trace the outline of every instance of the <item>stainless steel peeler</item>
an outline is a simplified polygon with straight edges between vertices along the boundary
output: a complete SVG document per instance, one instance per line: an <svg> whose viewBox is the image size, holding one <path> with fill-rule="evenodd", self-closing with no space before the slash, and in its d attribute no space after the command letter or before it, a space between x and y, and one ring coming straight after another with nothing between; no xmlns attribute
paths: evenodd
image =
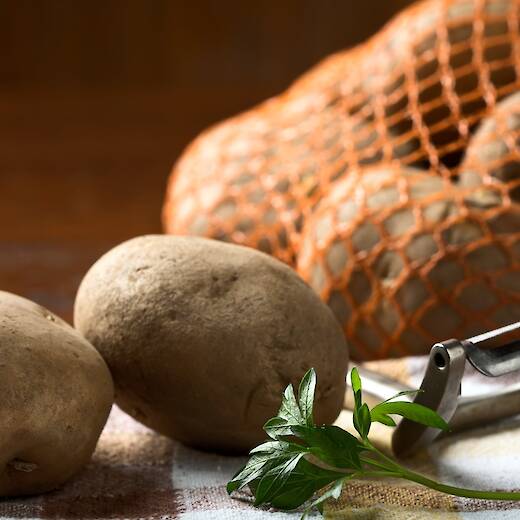
<svg viewBox="0 0 520 520"><path fill-rule="evenodd" d="M449 423L451 431L455 432L487 424L493 421L520 414L520 321L507 326L464 340L451 339L433 345L419 393L409 400L426 406L435 410ZM396 456L407 456L427 446L443 432L430 428L403 418L395 429L392 438L392 447ZM489 377L497 377L519 371L519 380L507 388L488 394L461 398L461 384L467 360L480 373ZM372 371L358 367L362 379L364 400L371 406L391 397L400 391L412 389L392 379ZM348 396L346 403L347 408L352 409L353 403Z"/></svg>

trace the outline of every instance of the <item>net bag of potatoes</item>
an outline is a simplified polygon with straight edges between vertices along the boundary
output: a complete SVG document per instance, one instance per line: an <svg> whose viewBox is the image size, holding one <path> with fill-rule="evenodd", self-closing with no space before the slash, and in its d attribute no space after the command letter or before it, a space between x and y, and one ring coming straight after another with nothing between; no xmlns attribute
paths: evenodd
<svg viewBox="0 0 520 520"><path fill-rule="evenodd" d="M343 327L354 359L365 360L426 353L435 340L468 336L520 320L520 0L431 0L420 2L407 9L363 45L332 55L300 78L285 92L204 132L187 149L171 173L163 214L164 227L168 233L200 235L258 248L292 265L330 306Z"/></svg>

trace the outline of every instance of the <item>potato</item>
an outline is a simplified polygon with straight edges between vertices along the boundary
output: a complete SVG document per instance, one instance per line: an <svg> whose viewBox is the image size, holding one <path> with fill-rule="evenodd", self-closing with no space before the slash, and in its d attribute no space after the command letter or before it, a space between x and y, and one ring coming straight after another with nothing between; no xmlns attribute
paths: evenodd
<svg viewBox="0 0 520 520"><path fill-rule="evenodd" d="M464 338L520 320L518 259L520 241L517 233L520 228L518 205L504 203L495 183L484 190L477 186L474 191L439 176L436 172L386 165L364 169L352 174L321 202L304 226L302 247L298 257L298 272L330 306L343 327L350 346L351 358L360 360L426 354L433 343L452 337Z"/></svg>
<svg viewBox="0 0 520 520"><path fill-rule="evenodd" d="M0 496L15 496L49 491L61 485L89 461L108 416L113 400L113 383L107 366L97 351L73 328L44 308L26 299L0 291L0 393L1 397L0 418Z"/></svg>
<svg viewBox="0 0 520 520"><path fill-rule="evenodd" d="M470 189L469 197L476 204L484 205L495 199L496 203L506 209L507 203L501 202L499 191L508 192L512 203L520 203L520 190L518 183L520 176L520 91L499 102L494 110L479 126L468 147L461 167L460 178L460 186ZM480 188L472 193L471 188ZM520 229L520 224L516 224L515 229Z"/></svg>
<svg viewBox="0 0 520 520"><path fill-rule="evenodd" d="M297 383L307 369L314 366L318 375L316 414L318 422L332 422L342 408L348 362L348 350L340 327L331 312L293 270L278 260L252 249L201 238L166 236L146 236L133 239L111 250L92 267L82 282L76 299L74 318L77 327L98 349L111 369L116 385L116 401L122 409L149 427L194 447L229 452L244 452L265 438L261 425L277 412L283 390L288 383Z"/></svg>

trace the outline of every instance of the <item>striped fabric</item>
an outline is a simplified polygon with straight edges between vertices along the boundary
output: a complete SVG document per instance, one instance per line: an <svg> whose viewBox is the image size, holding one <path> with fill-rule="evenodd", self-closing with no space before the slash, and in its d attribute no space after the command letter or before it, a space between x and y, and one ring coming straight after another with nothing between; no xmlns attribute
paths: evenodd
<svg viewBox="0 0 520 520"><path fill-rule="evenodd" d="M0 519L30 518L93 519L116 518L126 519L233 520L297 520L301 514L254 509L246 492L231 500L226 494L225 483L244 462L244 458L223 456L195 451L151 432L114 407L91 464L62 489L42 496L0 501ZM443 439L407 463L412 468L449 483L473 488L520 489L520 418L516 417L494 425L485 425L480 429ZM326 518L366 520L465 519L473 520L520 519L520 504L471 500L449 497L406 482L386 480L361 480L352 482L339 500L326 509ZM379 370L416 386L420 381L425 362L424 358L408 358L370 364L370 368ZM493 381L468 372L464 380L463 392L469 394L488 390L495 385L511 383L511 377L505 382ZM389 429L375 424L374 438L381 447L389 446ZM344 411L337 422L345 428L350 422L350 413Z"/></svg>

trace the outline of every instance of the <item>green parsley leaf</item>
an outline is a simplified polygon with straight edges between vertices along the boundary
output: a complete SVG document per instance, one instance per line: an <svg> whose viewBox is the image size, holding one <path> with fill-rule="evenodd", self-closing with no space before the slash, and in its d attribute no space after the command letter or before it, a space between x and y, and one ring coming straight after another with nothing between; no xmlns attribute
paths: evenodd
<svg viewBox="0 0 520 520"><path fill-rule="evenodd" d="M275 457L270 453L261 453L251 457L243 468L235 474L231 481L228 482L227 487L228 494L243 488L262 476L266 472L278 465L286 458L284 457Z"/></svg>
<svg viewBox="0 0 520 520"><path fill-rule="evenodd" d="M396 423L394 419L388 415L382 413L380 414L375 415L371 413L372 422L378 422L387 426L391 427L395 427Z"/></svg>
<svg viewBox="0 0 520 520"><path fill-rule="evenodd" d="M362 397L361 393L362 391L361 380L358 371L356 367L351 370L351 386L353 391L355 404L355 410L360 409L362 404Z"/></svg>
<svg viewBox="0 0 520 520"><path fill-rule="evenodd" d="M294 393L292 385L288 385L284 393L281 406L277 416L286 420L288 424L293 425L305 425L306 423L303 417Z"/></svg>
<svg viewBox="0 0 520 520"><path fill-rule="evenodd" d="M301 520L305 520L308 514L310 514L315 507L323 514L323 503L332 498L336 500L340 497L343 487L346 481L352 477L350 476L345 477L337 480L332 484L330 488L308 506L304 512L302 516Z"/></svg>
<svg viewBox="0 0 520 520"><path fill-rule="evenodd" d="M308 451L326 464L339 468L361 469L359 454L364 448L357 438L352 435L338 426L324 425L325 426L303 427L296 426L292 428L294 435L303 440L307 446Z"/></svg>
<svg viewBox="0 0 520 520"><path fill-rule="evenodd" d="M279 441L268 441L256 447L250 451L251 455L259 453L267 453L272 455L283 456L286 454L301 452L305 452L308 450L302 445L285 441L277 440Z"/></svg>
<svg viewBox="0 0 520 520"><path fill-rule="evenodd" d="M311 463L304 458L300 458L296 466L286 478L282 487L278 486L275 493L271 484L275 477L274 471L265 476L264 486L270 486L271 493L266 497L269 499L262 503L268 503L277 508L285 510L297 508L313 497L316 492L329 484L345 477L345 474L325 469Z"/></svg>
<svg viewBox="0 0 520 520"><path fill-rule="evenodd" d="M303 418L308 426L312 426L314 424L313 417L313 405L316 383L316 374L315 370L311 368L304 376L300 383L298 393L299 405Z"/></svg>
<svg viewBox="0 0 520 520"><path fill-rule="evenodd" d="M425 391L421 389L416 389L418 390L407 390L401 391L398 393L389 398L384 401L381 403L385 403L393 400L399 397L404 396L410 395L412 396Z"/></svg>
<svg viewBox="0 0 520 520"><path fill-rule="evenodd" d="M267 435L273 439L277 439L292 435L291 424L285 418L279 417L275 417L268 420L265 424L263 428Z"/></svg>
<svg viewBox="0 0 520 520"><path fill-rule="evenodd" d="M375 406L371 411L372 420L382 422L381 419L391 414L399 415L413 421L427 426L444 430L449 430L449 426L441 416L431 409L419 404L405 401L397 401L393 402L384 402Z"/></svg>
<svg viewBox="0 0 520 520"><path fill-rule="evenodd" d="M372 420L371 415L370 409L366 403L363 403L360 408L354 411L353 418L354 427L358 432L363 439L367 438L370 428Z"/></svg>
<svg viewBox="0 0 520 520"><path fill-rule="evenodd" d="M362 403L362 389L361 380L357 369L355 366L351 371L351 384L354 395L354 402L355 404L353 414L353 420L354 426L362 438L366 438L369 432L371 423L371 417L370 410L367 405Z"/></svg>
<svg viewBox="0 0 520 520"><path fill-rule="evenodd" d="M271 469L262 476L256 488L254 505L257 506L266 503L272 503L280 493L291 474L304 454L304 453L292 454L289 459L285 460L280 464Z"/></svg>

